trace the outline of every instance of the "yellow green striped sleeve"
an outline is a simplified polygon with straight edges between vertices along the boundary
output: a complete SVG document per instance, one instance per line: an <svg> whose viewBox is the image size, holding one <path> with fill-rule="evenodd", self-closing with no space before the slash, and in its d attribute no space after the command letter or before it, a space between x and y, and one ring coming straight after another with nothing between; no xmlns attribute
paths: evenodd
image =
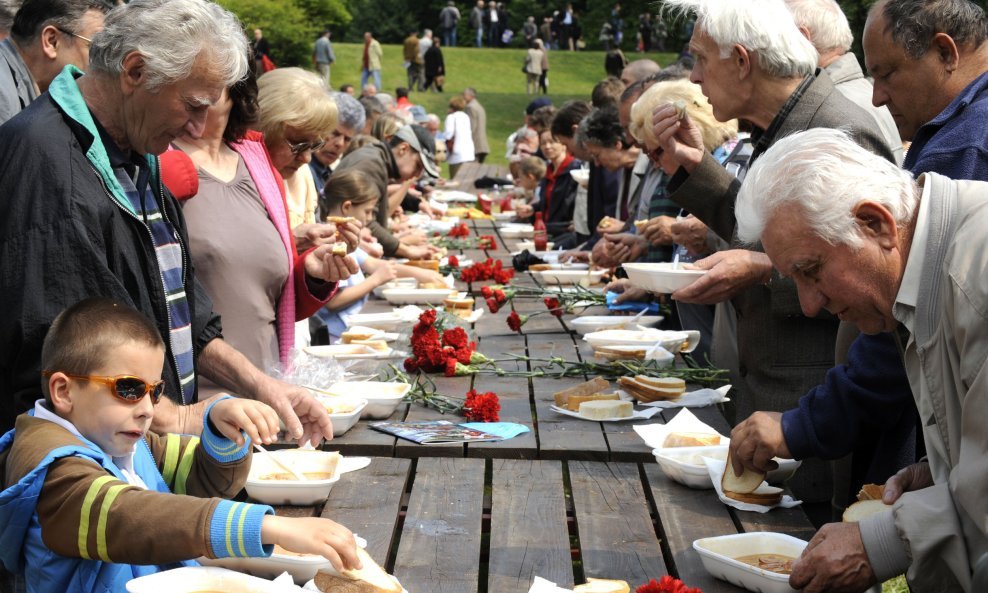
<svg viewBox="0 0 988 593"><path fill-rule="evenodd" d="M241 460L249 453L251 446L251 439L241 430L241 434L244 440L244 445L240 446L216 431L209 420L212 409L219 402L233 396L225 396L218 399L210 404L205 413L206 422L202 434L202 443L207 453L214 459L222 463L229 463Z"/></svg>
<svg viewBox="0 0 988 593"><path fill-rule="evenodd" d="M269 506L223 500L217 505L210 522L210 542L214 556L218 558L229 557L269 557L274 546L261 544L261 523L265 515L274 514L273 508Z"/></svg>

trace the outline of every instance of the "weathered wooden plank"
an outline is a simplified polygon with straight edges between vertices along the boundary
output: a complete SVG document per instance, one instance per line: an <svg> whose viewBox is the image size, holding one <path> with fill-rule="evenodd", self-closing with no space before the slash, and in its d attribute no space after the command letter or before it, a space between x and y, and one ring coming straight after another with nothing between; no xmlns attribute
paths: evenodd
<svg viewBox="0 0 988 593"><path fill-rule="evenodd" d="M447 593L471 593L478 590L484 483L484 461L477 459L454 459L422 458L417 461L417 469L399 544L394 570L395 575L409 591L420 593L440 592Z"/></svg>
<svg viewBox="0 0 988 593"><path fill-rule="evenodd" d="M773 532L784 533L807 541L811 539L816 532L816 530L803 510L798 506L790 509L777 508L765 513L748 512L731 509L731 513L735 516L744 532ZM792 494L787 488L787 494Z"/></svg>
<svg viewBox="0 0 988 593"><path fill-rule="evenodd" d="M527 590L535 576L546 578L566 588L572 588L573 578L561 462L537 461L494 460L493 467L490 549L487 589L489 593L516 593Z"/></svg>
<svg viewBox="0 0 988 593"><path fill-rule="evenodd" d="M701 538L732 534L737 532L727 507L719 501L713 490L695 490L674 482L664 475L660 467L653 463L643 465L660 523L671 557L666 558L667 567L689 586L699 588L706 593L737 591L736 587L714 578L704 568L700 557L692 547L693 541Z"/></svg>
<svg viewBox="0 0 988 593"><path fill-rule="evenodd" d="M637 464L584 462L573 461L568 464L584 574L587 577L624 579L634 587L667 574L666 568L659 542L654 530Z"/></svg>
<svg viewBox="0 0 988 593"><path fill-rule="evenodd" d="M378 563L385 566L395 533L403 496L409 477L411 463L408 459L374 458L367 468L343 475L341 479L334 487L322 511L322 515L343 525L367 540L367 550Z"/></svg>
<svg viewBox="0 0 988 593"><path fill-rule="evenodd" d="M576 459L606 461L609 453L606 441L600 427L600 423L569 417L553 411L549 407L554 403L553 392L584 382L584 378L533 378L534 401L537 418L538 434L541 459ZM527 336L529 356L533 358L546 359L553 357L561 357L568 360L576 360L576 354L571 340L566 335L559 340L544 334Z"/></svg>
<svg viewBox="0 0 988 593"><path fill-rule="evenodd" d="M498 394L501 407L500 414L500 421L523 424L529 428L529 432L504 441L485 443L471 443L467 445L467 457L534 459L539 455L533 419L529 379L525 377L514 377L483 374L475 376L473 388L481 393L491 391ZM507 359L512 354L524 356L526 351L524 339L519 336L506 336L508 337L481 338L478 347L479 351L494 359ZM526 364L514 362L498 362L499 368L508 371L528 369Z"/></svg>

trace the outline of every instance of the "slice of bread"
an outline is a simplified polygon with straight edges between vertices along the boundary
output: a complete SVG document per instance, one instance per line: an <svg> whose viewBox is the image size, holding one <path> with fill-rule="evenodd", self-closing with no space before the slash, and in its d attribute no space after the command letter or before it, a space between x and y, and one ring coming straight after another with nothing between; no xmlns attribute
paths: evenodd
<svg viewBox="0 0 988 593"><path fill-rule="evenodd" d="M729 451L726 462L725 471L722 477L721 484L722 489L726 494L728 491L739 494L746 494L754 492L762 483L765 480L766 474L762 472L758 472L749 468L745 468L741 476L735 475L732 465L732 457Z"/></svg>
<svg viewBox="0 0 988 593"><path fill-rule="evenodd" d="M668 401L678 399L683 393L682 389L676 388L671 389L656 387L652 385L642 382L643 377L639 376L634 378L628 377L620 377L618 381L620 385L642 403L648 403L654 401Z"/></svg>
<svg viewBox="0 0 988 593"><path fill-rule="evenodd" d="M426 269L438 272L440 263L439 260L411 260L406 262L405 261L405 265Z"/></svg>
<svg viewBox="0 0 988 593"><path fill-rule="evenodd" d="M372 340L379 332L367 332L347 330L341 334L341 344L348 344L360 341Z"/></svg>
<svg viewBox="0 0 988 593"><path fill-rule="evenodd" d="M346 570L338 575L320 570L315 577L314 582L319 591L331 593L401 593L403 589L399 582L376 563L364 549L357 547L357 553L362 565L362 569L354 569Z"/></svg>
<svg viewBox="0 0 988 593"><path fill-rule="evenodd" d="M570 396L567 400L566 408L577 413L579 410L580 404L587 401L601 401L605 400L612 401L616 401L620 400L620 396L616 393L597 393L584 396Z"/></svg>
<svg viewBox="0 0 988 593"><path fill-rule="evenodd" d="M781 502L783 494L783 489L763 484L754 491L747 493L741 493L725 490L724 493L726 497L746 503L769 506L773 506Z"/></svg>
<svg viewBox="0 0 988 593"><path fill-rule="evenodd" d="M568 397L576 395L588 395L606 391L610 389L610 383L606 380L600 377L596 377L592 380L554 393L554 402L557 407L566 408Z"/></svg>
<svg viewBox="0 0 988 593"><path fill-rule="evenodd" d="M588 578L586 584L578 585L573 589L573 593L630 593L630 587L627 582L619 580L615 580Z"/></svg>
<svg viewBox="0 0 988 593"><path fill-rule="evenodd" d="M862 500L852 504L843 512L842 519L845 522L858 522L871 515L891 510L893 506L884 504L881 500Z"/></svg>
<svg viewBox="0 0 988 593"><path fill-rule="evenodd" d="M667 448L682 447L691 447L719 445L722 437L718 434L691 432L673 432L668 434L663 443L663 447Z"/></svg>
<svg viewBox="0 0 988 593"><path fill-rule="evenodd" d="M640 347L614 346L600 346L594 349L594 355L611 360L623 359L640 360L644 359L648 351L648 347L644 346Z"/></svg>
<svg viewBox="0 0 988 593"><path fill-rule="evenodd" d="M882 500L885 488L884 485L872 484L864 484L857 495L857 500L861 501L874 500Z"/></svg>
<svg viewBox="0 0 988 593"><path fill-rule="evenodd" d="M658 389L668 390L672 391L677 390L681 393L685 392L686 386L685 382L682 378L668 377L651 377L643 375L635 376L635 380L640 383Z"/></svg>
<svg viewBox="0 0 988 593"><path fill-rule="evenodd" d="M458 309L465 309L472 310L475 302L473 297L466 296L464 297L451 297L443 300L443 304L447 311L450 311Z"/></svg>
<svg viewBox="0 0 988 593"><path fill-rule="evenodd" d="M580 404L578 412L583 417L589 419L598 420L616 418L628 418L632 416L634 411L631 401L597 400L595 401L587 401Z"/></svg>

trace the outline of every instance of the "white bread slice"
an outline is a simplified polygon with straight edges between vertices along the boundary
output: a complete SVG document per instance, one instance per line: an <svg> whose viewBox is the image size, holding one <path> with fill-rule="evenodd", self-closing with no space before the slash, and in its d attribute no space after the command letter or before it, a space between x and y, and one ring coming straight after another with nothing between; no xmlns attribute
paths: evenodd
<svg viewBox="0 0 988 593"><path fill-rule="evenodd" d="M670 377L651 377L643 375L635 376L636 381L642 384L659 389L674 390L679 390L681 393L685 391L686 385L684 380L680 378Z"/></svg>
<svg viewBox="0 0 988 593"><path fill-rule="evenodd" d="M620 377L618 381L620 385L642 403L647 403L660 400L665 401L676 400L682 395L683 391L678 389L667 389L654 387L639 381L640 377L631 378L629 377Z"/></svg>
<svg viewBox="0 0 988 593"><path fill-rule="evenodd" d="M371 340L379 333L375 331L356 331L346 330L341 335L341 343L348 344L357 341Z"/></svg>
<svg viewBox="0 0 988 593"><path fill-rule="evenodd" d="M718 434L691 432L673 432L668 434L663 443L663 447L667 448L680 447L689 447L719 445L722 437Z"/></svg>
<svg viewBox="0 0 988 593"><path fill-rule="evenodd" d="M403 589L399 582L376 563L364 549L357 547L357 553L362 565L361 569L348 569L338 575L323 571L317 573L314 580L316 586L321 592L340 593L401 593Z"/></svg>
<svg viewBox="0 0 988 593"><path fill-rule="evenodd" d="M584 396L570 396L567 401L566 407L571 411L578 412L580 404L587 401L612 400L611 401L620 400L620 396L616 393L598 393Z"/></svg>
<svg viewBox="0 0 988 593"><path fill-rule="evenodd" d="M619 580L613 580L588 578L586 584L578 585L573 589L573 593L630 593L630 587L627 582Z"/></svg>
<svg viewBox="0 0 988 593"><path fill-rule="evenodd" d="M648 351L648 347L635 347L631 348L625 347L618 347L600 346L594 349L594 355L603 358L610 360L622 360L627 359L636 360L640 360L644 359Z"/></svg>
<svg viewBox="0 0 988 593"><path fill-rule="evenodd" d="M583 402L579 407L579 414L585 418L596 420L615 418L627 418L633 416L633 404L629 401L619 401L599 400Z"/></svg>
<svg viewBox="0 0 988 593"><path fill-rule="evenodd" d="M853 503L845 510L842 516L843 522L858 522L871 515L891 510L893 506L884 504L881 500L864 500Z"/></svg>
<svg viewBox="0 0 988 593"><path fill-rule="evenodd" d="M725 496L745 503L772 506L777 504L781 501L783 494L783 489L763 484L754 491L749 493L740 493L729 491L724 491Z"/></svg>
<svg viewBox="0 0 988 593"><path fill-rule="evenodd" d="M745 467L741 476L736 476L733 469L731 453L729 452L726 462L725 469L721 482L722 489L725 493L730 492L740 494L745 494L754 492L762 483L767 475L763 472L759 472Z"/></svg>
<svg viewBox="0 0 988 593"><path fill-rule="evenodd" d="M610 388L610 383L606 380L600 377L596 377L588 382L565 389L554 393L554 400L556 407L565 408L567 403L568 397L576 395L588 395L605 391Z"/></svg>

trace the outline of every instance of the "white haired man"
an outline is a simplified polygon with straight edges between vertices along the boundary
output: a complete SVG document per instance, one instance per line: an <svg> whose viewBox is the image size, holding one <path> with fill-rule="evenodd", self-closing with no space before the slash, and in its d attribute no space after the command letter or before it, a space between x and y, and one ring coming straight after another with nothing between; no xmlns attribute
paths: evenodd
<svg viewBox="0 0 988 593"><path fill-rule="evenodd" d="M737 199L738 236L743 242L761 242L777 271L795 282L804 314L812 317L825 310L869 334L906 328L909 339L900 345L927 446L928 458L891 478L886 485L888 509L854 523L834 523L821 528L794 567L789 584L804 591L857 591L905 571L913 591L972 591L972 569L988 548L988 482L985 478L988 441L984 420L988 413L988 235L983 231L988 225L988 182L955 181L931 172L917 178L856 145L841 131L818 129L796 134L778 142L751 169Z"/></svg>
<svg viewBox="0 0 988 593"><path fill-rule="evenodd" d="M109 3L103 0L26 0L15 14L9 37L0 43L0 124L11 118L47 90L51 82L68 63L85 70L89 61L89 45L94 35L102 28L105 14L109 9Z"/></svg>
<svg viewBox="0 0 988 593"><path fill-rule="evenodd" d="M270 404L300 442L332 437L332 426L323 406L301 389L268 377L222 339L220 320L190 267L185 223L177 203L161 184L157 158L179 134L202 135L208 107L221 99L224 89L244 77L249 66L247 41L237 19L214 3L201 0L134 0L109 12L103 29L93 40L88 74L69 67L53 80L48 93L0 128L0 251L5 261L17 261L0 278L0 305L6 313L0 321L0 427L12 429L15 416L31 407L37 390L42 341L57 312L89 296L104 296L128 303L155 321L166 343L166 396L156 408L153 430L199 434L207 401L198 401L197 376L204 376L231 392ZM329 255L318 289L333 290L337 281L356 271L353 261ZM355 232L348 242L358 243Z"/></svg>
<svg viewBox="0 0 988 593"><path fill-rule="evenodd" d="M873 87L871 82L865 78L855 55L850 51L853 40L853 34L845 14L836 0L785 0L787 6L792 13L795 21L800 30L813 44L819 55L818 66L826 71L839 91L856 104L874 117L895 157L897 163L902 164L903 152L900 136L888 108L883 105L877 106L872 103Z"/></svg>
<svg viewBox="0 0 988 593"><path fill-rule="evenodd" d="M757 410L789 410L799 395L818 383L833 364L838 321L829 315L811 319L801 315L792 282L772 277L772 266L763 252L743 248L734 240L734 201L741 183L705 150L698 129L688 116L681 120L673 105L661 105L652 113L656 136L680 167L668 184L669 196L735 248L720 251L694 264L710 271L695 283L673 294L673 298L691 303L712 304L731 299L738 314L738 367L732 371L732 381L739 390L737 421ZM779 138L812 127L846 128L865 146L892 161L892 154L873 118L840 94L826 74L816 74L818 53L798 29L782 0L666 0L666 7L698 13L690 47L697 60L689 79L700 85L718 120L745 119L754 124L752 163ZM822 503L830 497L829 471L821 461L803 467L792 483L793 491L805 500Z"/></svg>

